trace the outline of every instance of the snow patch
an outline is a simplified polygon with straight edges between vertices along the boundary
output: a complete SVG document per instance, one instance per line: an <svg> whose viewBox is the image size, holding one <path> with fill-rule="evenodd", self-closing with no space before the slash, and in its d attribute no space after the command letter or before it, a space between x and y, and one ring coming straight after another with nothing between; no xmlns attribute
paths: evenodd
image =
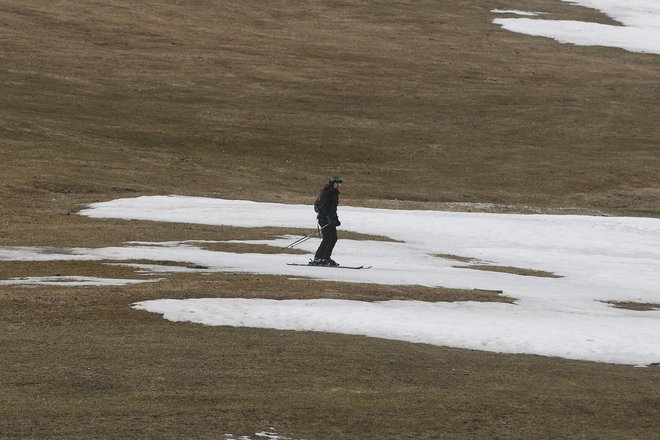
<svg viewBox="0 0 660 440"><path fill-rule="evenodd" d="M502 18L494 19L493 23L497 24L510 31L530 35L552 38L559 42L584 46L602 46L619 48L633 52L660 54L660 2L656 0L630 0L623 2L616 0L562 0L566 2L598 10L621 23L621 26L579 21L520 18Z"/></svg>
<svg viewBox="0 0 660 440"><path fill-rule="evenodd" d="M377 303L328 301L270 302L266 300L206 300L141 302L134 307L163 314L169 320L187 320L205 324L336 332L509 353L524 353L636 365L660 362L660 310L639 312L611 307L607 302L620 301L660 303L660 220L647 218L504 214L372 209L341 205L340 239L332 257L343 264L374 266L368 270L341 270L313 267L287 266L288 262L305 263L318 246L319 239L312 239L299 246L309 255L236 253L203 249L205 242L179 241L156 243L131 243L124 246L89 249L0 247L0 261L104 260L130 266L151 274L177 272L268 274L333 281L473 289L499 290L516 300L514 304L467 302L453 303L429 303L398 301ZM312 206L174 196L158 196L116 200L92 205L82 213L90 217L134 219L250 227L315 228ZM456 268L457 262L452 256L466 257L461 267L483 264L531 269L561 275L560 279ZM350 240L341 238L342 230L387 237L395 241ZM283 248L297 238L286 235L272 240L243 240Z"/></svg>
<svg viewBox="0 0 660 440"><path fill-rule="evenodd" d="M624 364L649 364L660 360L660 340L658 336L658 317L639 318L580 314L578 319L568 313L539 310L526 310L510 304L461 302L453 303L434 303L415 301L396 301L370 302L339 300L260 300L259 299L221 299L157 300L135 303L134 308L161 314L168 320L177 322L182 321L211 325L343 333L420 343L505 353L533 353L539 355Z"/></svg>
<svg viewBox="0 0 660 440"><path fill-rule="evenodd" d="M545 13L539 12L535 12L516 10L510 10L495 9L491 10L492 13L501 14L510 14L524 16L536 16L544 14Z"/></svg>
<svg viewBox="0 0 660 440"><path fill-rule="evenodd" d="M275 440L294 440L293 438L287 437L282 436L276 432L273 427L268 431L261 431L254 434L255 438L254 440L258 439ZM224 436L225 440L253 440L252 436L246 435L242 435L237 437L232 434L225 434ZM304 440L303 438L299 440Z"/></svg>

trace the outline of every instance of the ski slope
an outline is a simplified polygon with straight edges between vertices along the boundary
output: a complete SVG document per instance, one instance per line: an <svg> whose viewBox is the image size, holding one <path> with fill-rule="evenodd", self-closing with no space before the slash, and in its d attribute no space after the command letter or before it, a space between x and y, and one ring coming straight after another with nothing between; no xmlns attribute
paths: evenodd
<svg viewBox="0 0 660 440"><path fill-rule="evenodd" d="M660 362L660 310L636 311L614 308L609 301L660 303L660 219L575 216L525 215L394 210L340 206L340 239L332 257L343 264L374 266L367 270L339 270L326 268L287 266L287 262L306 262L309 256L280 253L244 254L206 250L202 241L185 241L150 243L127 243L123 246L92 249L77 248L63 249L20 247L0 248L0 260L38 261L59 260L110 260L158 277L169 272L238 272L346 282L498 290L517 300L513 303L391 301L371 302L331 300L205 299L147 301L134 304L134 308L163 314L166 319L212 325L333 332L506 353L521 353L642 366ZM80 214L96 218L133 219L246 227L314 228L315 216L311 206L176 196L157 196L115 200L91 205ZM462 268L482 264L530 269L551 273L556 277L527 276ZM387 237L394 241L341 239L341 229ZM287 235L270 240L245 242L282 248L299 237ZM192 265L178 266L139 263L135 260L182 262ZM312 238L300 247L312 255L320 240ZM453 256L472 259L467 263L457 261Z"/></svg>

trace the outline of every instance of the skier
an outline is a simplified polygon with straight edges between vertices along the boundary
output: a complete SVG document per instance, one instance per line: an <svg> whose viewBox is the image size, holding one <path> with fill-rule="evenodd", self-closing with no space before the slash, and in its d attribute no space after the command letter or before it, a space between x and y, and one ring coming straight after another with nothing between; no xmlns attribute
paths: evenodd
<svg viewBox="0 0 660 440"><path fill-rule="evenodd" d="M338 266L338 263L331 259L331 255L337 241L337 227L341 225L337 213L337 209L339 201L340 190L343 180L340 176L332 176L322 189L315 205L318 213L317 217L322 233L322 241L315 255L314 259L310 264L314 265L333 266Z"/></svg>

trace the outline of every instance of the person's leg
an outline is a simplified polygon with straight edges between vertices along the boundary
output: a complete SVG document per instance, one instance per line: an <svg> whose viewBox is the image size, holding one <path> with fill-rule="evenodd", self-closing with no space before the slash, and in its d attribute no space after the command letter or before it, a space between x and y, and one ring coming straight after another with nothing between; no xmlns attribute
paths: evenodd
<svg viewBox="0 0 660 440"><path fill-rule="evenodd" d="M332 240L332 235L328 232L333 226L327 226L321 229L322 235L322 240L316 252L315 256L315 260L320 260L326 258L327 250ZM336 230L335 233L336 236Z"/></svg>
<svg viewBox="0 0 660 440"><path fill-rule="evenodd" d="M330 226L325 229L329 229L328 234L328 241L323 258L330 261L333 250L335 246L338 239L336 226Z"/></svg>

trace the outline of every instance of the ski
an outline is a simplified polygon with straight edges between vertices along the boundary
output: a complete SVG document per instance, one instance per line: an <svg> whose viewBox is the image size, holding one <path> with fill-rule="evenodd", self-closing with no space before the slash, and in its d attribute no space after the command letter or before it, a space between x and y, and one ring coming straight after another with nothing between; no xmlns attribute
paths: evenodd
<svg viewBox="0 0 660 440"><path fill-rule="evenodd" d="M373 266L363 266L365 265L357 266L345 266L341 265L335 266L329 266L308 264L296 263L287 263L287 265L294 266L316 267L321 268L325 268L346 269L351 269L355 270L364 269L368 269L372 267Z"/></svg>

